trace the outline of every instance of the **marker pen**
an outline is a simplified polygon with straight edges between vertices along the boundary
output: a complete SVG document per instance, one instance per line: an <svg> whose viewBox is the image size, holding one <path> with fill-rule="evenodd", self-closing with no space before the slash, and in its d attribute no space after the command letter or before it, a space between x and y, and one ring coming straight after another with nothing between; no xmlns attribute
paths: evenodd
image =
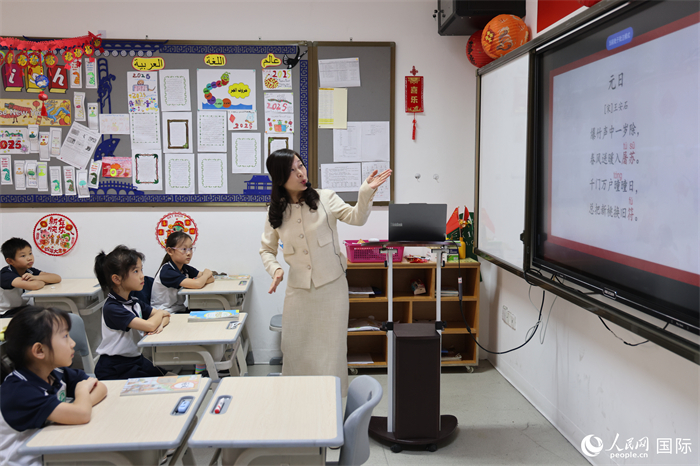
<svg viewBox="0 0 700 466"><path fill-rule="evenodd" d="M225 403L225 398L221 398L217 404L214 411L215 414L219 414Z"/></svg>

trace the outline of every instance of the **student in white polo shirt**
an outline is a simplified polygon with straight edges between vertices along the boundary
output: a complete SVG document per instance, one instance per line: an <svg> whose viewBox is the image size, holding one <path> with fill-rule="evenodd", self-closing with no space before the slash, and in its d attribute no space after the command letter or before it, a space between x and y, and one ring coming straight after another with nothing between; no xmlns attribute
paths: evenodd
<svg viewBox="0 0 700 466"><path fill-rule="evenodd" d="M160 333L169 322L170 314L162 309L155 309L131 294L135 291L140 291L144 285L144 276L142 268L143 254L121 245L108 254L102 252L96 257L94 271L102 288L108 295L102 310L102 341L96 351L101 356L95 368L96 376L101 380L110 380L164 375L166 371L156 366L141 354L137 344L144 334Z"/></svg>
<svg viewBox="0 0 700 466"><path fill-rule="evenodd" d="M71 321L66 311L32 306L24 306L18 309L5 332L6 341L4 348L16 369L6 377L0 389L0 465L17 466L41 466L42 456L22 455L16 451L37 429L43 427L48 421L69 425L84 424L90 421L93 407L107 395L107 387L95 378L88 377L84 371L69 368L73 360L75 343L70 337ZM67 397L74 398L72 403L65 402Z"/></svg>
<svg viewBox="0 0 700 466"><path fill-rule="evenodd" d="M214 281L212 273L209 269L201 271L189 265L195 248L189 235L181 231L177 231L170 234L166 241L166 254L155 277L151 294L151 306L166 310L171 313L184 313L189 311L185 305L186 296L177 294L180 288L199 289Z"/></svg>

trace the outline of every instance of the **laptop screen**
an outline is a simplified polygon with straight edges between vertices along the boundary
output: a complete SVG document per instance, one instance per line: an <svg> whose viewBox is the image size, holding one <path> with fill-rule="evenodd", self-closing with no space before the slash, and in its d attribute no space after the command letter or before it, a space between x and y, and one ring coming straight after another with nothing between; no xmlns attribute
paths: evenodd
<svg viewBox="0 0 700 466"><path fill-rule="evenodd" d="M415 241L434 242L445 241L447 204L428 204L417 203L413 204L389 204L389 241Z"/></svg>

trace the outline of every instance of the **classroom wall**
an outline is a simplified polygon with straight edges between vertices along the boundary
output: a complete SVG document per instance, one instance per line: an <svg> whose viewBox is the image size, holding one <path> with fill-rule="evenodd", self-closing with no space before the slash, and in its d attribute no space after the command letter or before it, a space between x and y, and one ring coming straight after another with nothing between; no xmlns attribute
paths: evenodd
<svg viewBox="0 0 700 466"><path fill-rule="evenodd" d="M0 0L0 36L71 37L104 30L107 38L219 40L396 41L396 79L394 200L399 203L420 202L447 203L450 211L459 205L473 206L475 68L467 61L465 53L466 37L440 37L432 15L436 1L245 1L207 2L199 0L173 1L142 0L138 2L94 1L89 2ZM79 242L67 256L56 259L37 252L37 266L69 278L92 277L93 258L100 249L109 250L121 242L146 254L145 272L154 275L164 253L156 242L154 230L159 217L171 211L182 211L192 215L201 233L192 265L230 273L245 273L253 275L248 324L255 361L264 363L279 352L279 334L269 331L269 317L282 311L285 282L273 296L268 294L270 279L262 267L258 252L265 215L265 208L140 207L70 208L58 205L51 208L1 208L0 238L29 235L36 221L45 214L59 212L74 220L79 230ZM414 66L425 79L424 98L426 113L417 115L417 140L411 141L412 116L404 113L404 78ZM387 207L375 207L368 224L359 228L340 225L340 240L387 236Z"/></svg>
<svg viewBox="0 0 700 466"><path fill-rule="evenodd" d="M530 343L520 350L504 355L487 357L494 365L579 451L584 437L592 434L602 439L604 451L588 460L595 465L619 464L644 465L677 464L700 465L700 388L700 367L652 343L634 347L627 346L607 330L595 315L565 301L546 293L541 326ZM542 289L530 287L525 281L483 260L482 310L482 322L489 321L489 346L495 351L503 351L522 344L528 332L538 319L538 311L542 298ZM629 438L633 447L644 437L648 438L649 458L610 458L611 453L642 453L643 449L625 450ZM620 337L631 343L644 341L640 337L608 322L609 327ZM532 30L536 32L537 2L529 0L526 21ZM673 454L657 454L657 439L673 439ZM675 453L676 439L688 439L692 446L689 454ZM516 330L512 329L500 318L505 308L516 316ZM686 338L697 341L699 337L679 331ZM643 316L634 310L626 309L633 315Z"/></svg>

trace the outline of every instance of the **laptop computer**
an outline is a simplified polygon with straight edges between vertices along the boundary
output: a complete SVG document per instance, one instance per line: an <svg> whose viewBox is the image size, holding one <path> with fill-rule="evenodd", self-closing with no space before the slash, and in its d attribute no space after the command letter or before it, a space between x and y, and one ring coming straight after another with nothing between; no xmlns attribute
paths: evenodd
<svg viewBox="0 0 700 466"><path fill-rule="evenodd" d="M389 204L389 241L394 242L404 241L433 242L445 242L447 204L439 204L411 203L413 204Z"/></svg>

